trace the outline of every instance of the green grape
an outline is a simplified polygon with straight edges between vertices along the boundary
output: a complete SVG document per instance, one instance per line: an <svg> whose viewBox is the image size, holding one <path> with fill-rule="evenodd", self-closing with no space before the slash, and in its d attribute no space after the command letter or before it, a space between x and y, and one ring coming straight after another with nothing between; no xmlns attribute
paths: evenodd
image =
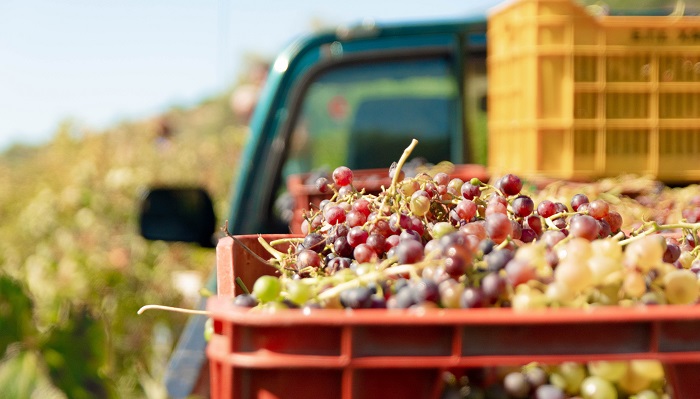
<svg viewBox="0 0 700 399"><path fill-rule="evenodd" d="M633 298L641 298L646 291L647 287L644 278L640 273L635 271L631 271L625 275L623 281L622 290L628 297Z"/></svg>
<svg viewBox="0 0 700 399"><path fill-rule="evenodd" d="M641 391L635 395L631 396L630 399L661 399L661 397L655 392L651 390L644 390L642 391Z"/></svg>
<svg viewBox="0 0 700 399"><path fill-rule="evenodd" d="M602 305L617 305L619 301L619 297L621 284L617 283L609 283L605 283L597 286L595 290L593 291L590 299L591 303Z"/></svg>
<svg viewBox="0 0 700 399"><path fill-rule="evenodd" d="M438 222L432 227L431 234L434 239L438 239L448 234L452 233L456 231L456 229L453 225L448 222Z"/></svg>
<svg viewBox="0 0 700 399"><path fill-rule="evenodd" d="M282 302L278 301L271 301L266 303L265 303L261 306L258 308L253 308L257 311L265 313L275 313L276 311L288 309L288 306Z"/></svg>
<svg viewBox="0 0 700 399"><path fill-rule="evenodd" d="M697 302L700 292L698 288L697 277L692 271L684 269L679 269L667 273L664 277L666 300L671 304L692 304Z"/></svg>
<svg viewBox="0 0 700 399"><path fill-rule="evenodd" d="M665 375L662 363L656 360L631 360L629 366L633 372L649 380L659 380L663 379Z"/></svg>
<svg viewBox="0 0 700 399"><path fill-rule="evenodd" d="M511 307L517 311L540 309L546 308L547 304L547 297L541 292L532 288L531 290L524 291L526 290L521 290L514 295L512 299L512 303Z"/></svg>
<svg viewBox="0 0 700 399"><path fill-rule="evenodd" d="M628 363L623 361L592 361L587 364L588 371L591 375L600 377L612 382L618 381L627 373Z"/></svg>
<svg viewBox="0 0 700 399"><path fill-rule="evenodd" d="M645 272L659 266L662 262L665 249L658 237L660 236L648 236L636 241L634 241L628 244L624 252L624 257L625 263L629 266L635 266Z"/></svg>
<svg viewBox="0 0 700 399"><path fill-rule="evenodd" d="M583 238L577 237L572 239L558 250L557 253L560 261L571 259L576 262L585 263L593 254L591 244L591 242Z"/></svg>
<svg viewBox="0 0 700 399"><path fill-rule="evenodd" d="M425 196L416 196L411 198L409 205L411 211L415 216L421 217L425 215L429 211L430 207L430 199Z"/></svg>
<svg viewBox="0 0 700 399"><path fill-rule="evenodd" d="M449 187L456 191L455 192L459 193L464 182L462 179L458 178L452 178L448 184L448 188Z"/></svg>
<svg viewBox="0 0 700 399"><path fill-rule="evenodd" d="M207 342L209 342L211 338L214 333L213 319L208 317L205 323L204 336L204 337Z"/></svg>
<svg viewBox="0 0 700 399"><path fill-rule="evenodd" d="M591 244L591 248L594 256L600 256L611 259L617 260L621 260L623 252L622 247L618 241L611 238L607 238L603 239L594 240Z"/></svg>
<svg viewBox="0 0 700 399"><path fill-rule="evenodd" d="M679 255L678 261L682 266L685 269L690 269L692 264L695 259L695 258L691 252L684 251L686 252L681 252L680 257Z"/></svg>
<svg viewBox="0 0 700 399"><path fill-rule="evenodd" d="M573 301L575 295L573 291L568 286L563 283L555 282L549 283L545 292L547 298L550 303L562 306L566 305Z"/></svg>
<svg viewBox="0 0 700 399"><path fill-rule="evenodd" d="M569 255L565 260L559 263L554 271L554 277L556 281L567 286L574 292L579 292L592 285L593 283L593 274L585 261L579 261L573 258Z"/></svg>
<svg viewBox="0 0 700 399"><path fill-rule="evenodd" d="M398 187L400 192L404 195L404 196L409 197L416 191L420 189L420 184L418 181L414 180L406 180L402 182L401 182Z"/></svg>
<svg viewBox="0 0 700 399"><path fill-rule="evenodd" d="M555 373L559 378L551 380L553 383L561 388L569 394L574 395L578 394L580 390L581 384L586 376L586 370L582 364L575 362L564 362L557 367Z"/></svg>
<svg viewBox="0 0 700 399"><path fill-rule="evenodd" d="M545 263L546 246L542 245L536 244L530 244L532 245L521 246L515 254L515 258L528 261L534 264Z"/></svg>
<svg viewBox="0 0 700 399"><path fill-rule="evenodd" d="M624 376L617 383L620 389L624 392L628 394L634 394L641 391L646 389L650 386L652 381L644 376L639 374L630 366Z"/></svg>
<svg viewBox="0 0 700 399"><path fill-rule="evenodd" d="M598 376L589 376L582 381L581 386L581 396L585 399L618 399L617 390L611 382Z"/></svg>
<svg viewBox="0 0 700 399"><path fill-rule="evenodd" d="M459 283L455 280L449 279L439 284L438 289L439 287L441 305L445 308L460 308L460 301L462 294L464 290L464 285Z"/></svg>
<svg viewBox="0 0 700 399"><path fill-rule="evenodd" d="M593 282L597 285L605 282L611 274L622 270L622 265L620 261L601 253L598 253L589 259L588 266L592 273Z"/></svg>
<svg viewBox="0 0 700 399"><path fill-rule="evenodd" d="M312 298L313 294L313 291L311 286L302 280L289 280L286 284L286 296L289 300L298 305L302 305Z"/></svg>
<svg viewBox="0 0 700 399"><path fill-rule="evenodd" d="M277 278L273 276L266 275L258 278L254 284L253 288L252 293L259 301L264 303L276 300L280 294L282 288L281 283Z"/></svg>

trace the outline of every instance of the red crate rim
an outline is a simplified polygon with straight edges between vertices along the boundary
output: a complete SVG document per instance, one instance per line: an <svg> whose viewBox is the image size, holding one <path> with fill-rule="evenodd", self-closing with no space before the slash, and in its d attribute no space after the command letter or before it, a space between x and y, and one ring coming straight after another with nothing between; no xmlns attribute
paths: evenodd
<svg viewBox="0 0 700 399"><path fill-rule="evenodd" d="M517 311L510 308L454 309L361 309L357 310L345 309L286 309L269 312L257 311L233 306L229 297L213 297L208 300L207 309L214 319L228 321L243 325L273 326L310 324L317 325L427 325L488 325L525 324L618 322L622 323L635 322L700 320L700 305L637 305L628 307L614 306L603 306L584 309L562 308L548 308L537 310Z"/></svg>

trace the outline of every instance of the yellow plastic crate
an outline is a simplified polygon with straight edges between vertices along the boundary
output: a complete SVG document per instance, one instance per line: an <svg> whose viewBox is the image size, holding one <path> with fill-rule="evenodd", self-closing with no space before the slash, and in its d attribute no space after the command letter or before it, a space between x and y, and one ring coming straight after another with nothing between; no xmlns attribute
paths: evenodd
<svg viewBox="0 0 700 399"><path fill-rule="evenodd" d="M516 171L522 175L584 180L627 173L650 175L666 182L685 182L700 181L700 16L592 16L572 0L518 0L492 11L488 19L489 137L489 170L494 175Z"/></svg>

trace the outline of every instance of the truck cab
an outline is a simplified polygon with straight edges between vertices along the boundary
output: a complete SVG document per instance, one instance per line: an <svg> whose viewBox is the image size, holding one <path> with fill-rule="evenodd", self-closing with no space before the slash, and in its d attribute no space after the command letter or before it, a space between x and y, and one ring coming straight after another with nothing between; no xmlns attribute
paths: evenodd
<svg viewBox="0 0 700 399"><path fill-rule="evenodd" d="M353 169L387 168L398 159L414 137L420 142L411 156L427 163L449 162L485 164L486 153L486 11L482 10L452 21L381 26L368 22L299 39L282 51L272 65L264 88L250 122L250 136L234 180L229 213L225 216L229 234L290 233L288 205L285 181L290 174L330 171L343 164ZM202 190L161 188L145 195L141 210L141 234L153 240L188 241L213 246L211 202ZM193 392L206 393L205 316L195 316L190 319L171 358L165 383L171 398L185 398ZM216 293L216 277L214 272L206 287Z"/></svg>
<svg viewBox="0 0 700 399"><path fill-rule="evenodd" d="M284 190L286 177L294 173L329 170L344 164L352 169L388 168L414 137L420 142L413 155L434 163L446 160L455 163L485 163L486 116L485 112L486 74L485 21L479 20L425 25L380 27L373 24L363 24L356 27L318 35L294 43L276 59L250 124L251 136L240 167L229 214L229 232L233 234L289 232L287 222L274 207Z"/></svg>

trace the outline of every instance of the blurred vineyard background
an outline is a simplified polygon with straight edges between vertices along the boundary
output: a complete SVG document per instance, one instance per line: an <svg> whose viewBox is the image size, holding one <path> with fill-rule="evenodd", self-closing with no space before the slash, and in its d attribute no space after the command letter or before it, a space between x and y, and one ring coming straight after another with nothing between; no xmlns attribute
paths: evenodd
<svg viewBox="0 0 700 399"><path fill-rule="evenodd" d="M104 131L87 131L68 120L61 125L50 142L41 146L14 146L0 155L0 383L3 398L166 398L161 380L170 351L186 320L186 316L169 312L147 312L139 316L136 311L145 304L162 304L191 308L195 306L190 293L180 287L183 281L205 280L214 263L215 251L190 245L146 241L138 234L137 207L140 194L148 185L169 184L205 186L212 195L218 215L225 215L229 190L247 133L242 120L237 120L231 108L230 93L223 93L189 109L173 108L161 116L146 120L125 122Z"/></svg>

